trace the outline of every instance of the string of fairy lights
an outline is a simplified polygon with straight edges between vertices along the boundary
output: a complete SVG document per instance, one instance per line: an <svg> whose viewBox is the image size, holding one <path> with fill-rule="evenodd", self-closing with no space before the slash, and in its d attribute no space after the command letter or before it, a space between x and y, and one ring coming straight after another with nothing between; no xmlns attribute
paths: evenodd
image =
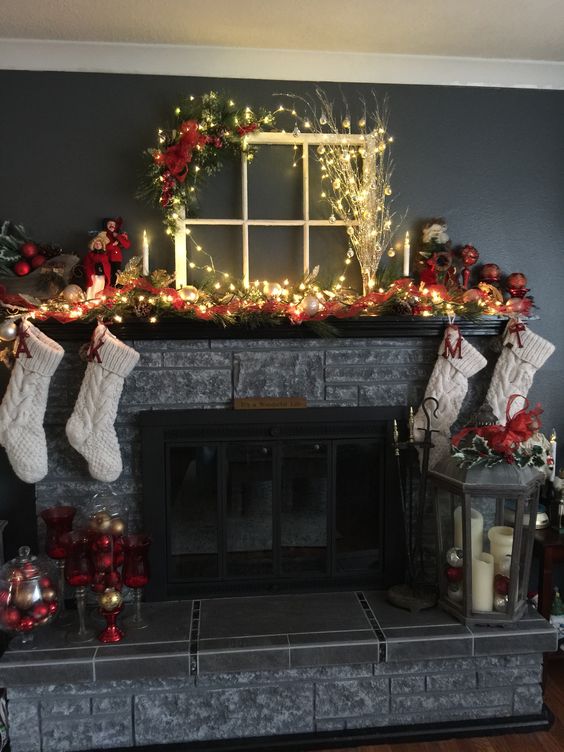
<svg viewBox="0 0 564 752"><path fill-rule="evenodd" d="M133 314L151 324L156 324L164 317L174 315L207 320L212 319L226 324L240 322L248 316L299 321L334 315L382 314L399 303L408 305L412 313L423 316L468 316L503 312L501 303L493 304L484 297L471 301L414 284L407 276L386 286L376 275L383 254L396 255L392 240L393 226L390 146L395 140L388 130L386 113L375 107L367 114L367 107L355 123L359 133L352 133L353 120L348 112L338 119L324 93L318 93L317 103L303 101L308 114L299 114L295 102L289 107L280 104L274 113L256 114L248 105L240 110L232 99L221 102L213 91L198 98L190 96L187 108L196 107L198 118L192 121L184 108L175 108L180 130L157 130L157 149L149 150L151 157L150 183L153 196L165 211L168 225L165 232L172 236L182 219L182 209L196 204L198 187L204 175L217 171L216 155L229 149L250 162L256 151L247 134L274 125L276 117L286 116L294 124L291 132L297 137L304 132L332 134L336 137L316 146L315 155L320 171L319 200L329 208L328 222L345 225L347 241L340 273L327 285L322 284L318 266L297 282L256 279L246 283L229 272L217 267L212 254L195 235L192 227L184 227L190 250L186 262L193 276L191 283L174 289L174 275L160 269L146 275L140 273L140 259L134 257L119 277L119 286L110 293L86 301L80 288L71 284L58 299L44 302L28 314L37 318L58 317L62 320L87 320L97 318L121 323ZM362 296L350 288L346 279L356 256L360 265L363 284ZM292 168L297 168L303 156L296 142L292 150ZM22 314L20 309L7 312L12 318ZM171 181L171 173L183 178Z"/></svg>

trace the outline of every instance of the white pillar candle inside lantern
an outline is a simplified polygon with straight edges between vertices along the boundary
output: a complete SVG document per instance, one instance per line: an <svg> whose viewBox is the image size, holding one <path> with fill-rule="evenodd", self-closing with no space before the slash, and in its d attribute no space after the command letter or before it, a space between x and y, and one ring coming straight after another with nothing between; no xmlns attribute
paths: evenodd
<svg viewBox="0 0 564 752"><path fill-rule="evenodd" d="M482 514L475 509L471 509L471 557L474 558L480 555L483 550L483 532L484 524ZM457 506L454 511L454 547L463 549L463 535L462 506Z"/></svg>
<svg viewBox="0 0 564 752"><path fill-rule="evenodd" d="M494 557L490 554L482 552L479 556L472 559L472 610L479 612L493 611L494 587Z"/></svg>
<svg viewBox="0 0 564 752"><path fill-rule="evenodd" d="M495 561L495 572L500 574L507 556L511 556L513 545L513 536L514 532L513 528L506 526L493 526L488 532L488 538L490 542L490 552L493 556Z"/></svg>

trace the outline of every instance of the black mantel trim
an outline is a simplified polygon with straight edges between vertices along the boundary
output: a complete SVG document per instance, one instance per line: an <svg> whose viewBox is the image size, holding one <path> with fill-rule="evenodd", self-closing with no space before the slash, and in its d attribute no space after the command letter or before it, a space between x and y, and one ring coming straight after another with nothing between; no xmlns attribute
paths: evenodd
<svg viewBox="0 0 564 752"><path fill-rule="evenodd" d="M162 319L158 324L151 324L141 321L133 321L119 324L111 323L110 329L119 339L134 340L233 339L319 339L321 335L317 329L305 323L294 325L286 322L276 325L252 328L238 325L223 327L212 322L171 319ZM447 320L438 318L402 317L368 317L351 320L329 318L325 321L332 329L331 336L339 338L414 337L436 337L442 335ZM38 323L42 331L57 341L84 341L88 339L95 324L74 322L63 324L51 320ZM484 318L474 321L457 321L464 336L494 336L502 332L506 324L506 318Z"/></svg>

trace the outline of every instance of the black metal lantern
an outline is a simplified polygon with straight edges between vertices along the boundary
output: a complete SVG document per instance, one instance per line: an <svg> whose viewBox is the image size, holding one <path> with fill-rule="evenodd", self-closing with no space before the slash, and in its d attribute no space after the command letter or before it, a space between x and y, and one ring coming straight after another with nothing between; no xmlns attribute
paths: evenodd
<svg viewBox="0 0 564 752"><path fill-rule="evenodd" d="M520 467L503 461L492 467L477 465L464 468L451 456L438 463L428 476L433 496L437 528L440 605L465 624L502 624L517 621L525 612L540 489L545 475L532 466Z"/></svg>

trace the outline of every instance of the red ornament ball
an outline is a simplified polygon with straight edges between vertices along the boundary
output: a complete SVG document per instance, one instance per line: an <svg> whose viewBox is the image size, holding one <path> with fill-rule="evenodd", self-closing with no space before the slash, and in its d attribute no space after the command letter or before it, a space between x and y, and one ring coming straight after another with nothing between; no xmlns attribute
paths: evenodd
<svg viewBox="0 0 564 752"><path fill-rule="evenodd" d="M58 602L55 601L53 602L48 603L48 609L50 615L55 614L58 608Z"/></svg>
<svg viewBox="0 0 564 752"><path fill-rule="evenodd" d="M43 265L46 261L46 257L40 254L38 254L31 259L31 265L32 269L34 269L38 268Z"/></svg>
<svg viewBox="0 0 564 752"><path fill-rule="evenodd" d="M463 577L463 568L459 567L447 567L446 572L446 577L450 583L455 583L461 581Z"/></svg>
<svg viewBox="0 0 564 752"><path fill-rule="evenodd" d="M501 574L497 574L494 579L494 586L495 592L499 595L507 595L509 588L509 578Z"/></svg>
<svg viewBox="0 0 564 752"><path fill-rule="evenodd" d="M20 251L21 255L25 258L30 259L36 256L39 252L39 248L35 243L31 242L26 242L21 246Z"/></svg>
<svg viewBox="0 0 564 752"><path fill-rule="evenodd" d="M22 571L26 579L31 579L39 574L39 570L37 566L30 561L27 561L22 566Z"/></svg>
<svg viewBox="0 0 564 752"><path fill-rule="evenodd" d="M501 269L497 264L493 263L485 263L481 270L480 275L482 280L490 283L494 283L499 282L501 275Z"/></svg>
<svg viewBox="0 0 564 752"><path fill-rule="evenodd" d="M48 617L49 613L49 606L44 603L36 603L33 608L31 615L35 621L41 621Z"/></svg>
<svg viewBox="0 0 564 752"><path fill-rule="evenodd" d="M13 271L19 276L23 276L27 275L31 271L31 267L29 263L23 259L18 261L14 264Z"/></svg>
<svg viewBox="0 0 564 752"><path fill-rule="evenodd" d="M96 546L97 550L105 552L111 550L112 540L111 536L107 534L104 534L97 537L96 542Z"/></svg>
<svg viewBox="0 0 564 752"><path fill-rule="evenodd" d="M39 581L39 587L43 589L52 587L52 583L51 579L47 576L42 576Z"/></svg>
<svg viewBox="0 0 564 752"><path fill-rule="evenodd" d="M525 288L527 285L527 278L523 273L517 272L511 274L507 277L506 284L508 288L517 290Z"/></svg>
<svg viewBox="0 0 564 752"><path fill-rule="evenodd" d="M122 586L121 575L116 571L111 571L106 577L106 588L113 588L117 590L121 590Z"/></svg>
<svg viewBox="0 0 564 752"><path fill-rule="evenodd" d="M18 609L14 607L11 607L6 609L2 617L3 624L9 629L13 629L14 630L19 628L21 617L20 613Z"/></svg>
<svg viewBox="0 0 564 752"><path fill-rule="evenodd" d="M31 631L34 627L34 619L30 616L25 616L21 618L19 629L24 632Z"/></svg>
<svg viewBox="0 0 564 752"><path fill-rule="evenodd" d="M530 306L529 301L517 297L513 297L506 301L505 306L507 313L526 313Z"/></svg>

